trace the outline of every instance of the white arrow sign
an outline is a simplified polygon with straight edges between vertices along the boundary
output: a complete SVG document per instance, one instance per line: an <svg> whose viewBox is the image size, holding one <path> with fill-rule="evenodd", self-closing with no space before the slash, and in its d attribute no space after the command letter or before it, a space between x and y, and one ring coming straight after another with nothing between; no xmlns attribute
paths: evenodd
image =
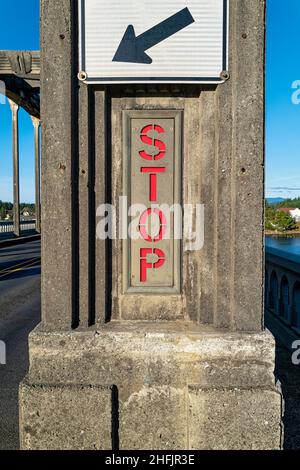
<svg viewBox="0 0 300 470"><path fill-rule="evenodd" d="M219 83L223 81L227 71L228 41L228 0L120 0L80 0L80 69L79 78L89 83L162 83L166 82L187 83Z"/></svg>

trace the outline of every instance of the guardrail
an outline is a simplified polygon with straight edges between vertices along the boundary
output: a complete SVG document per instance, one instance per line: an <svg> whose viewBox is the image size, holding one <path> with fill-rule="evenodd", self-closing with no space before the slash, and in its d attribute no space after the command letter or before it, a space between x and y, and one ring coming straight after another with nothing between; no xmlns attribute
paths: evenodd
<svg viewBox="0 0 300 470"><path fill-rule="evenodd" d="M3 234L10 234L14 232L14 225L13 221L0 221L0 235ZM36 229L36 221L34 220L21 220L20 223L21 231L25 231L34 230Z"/></svg>

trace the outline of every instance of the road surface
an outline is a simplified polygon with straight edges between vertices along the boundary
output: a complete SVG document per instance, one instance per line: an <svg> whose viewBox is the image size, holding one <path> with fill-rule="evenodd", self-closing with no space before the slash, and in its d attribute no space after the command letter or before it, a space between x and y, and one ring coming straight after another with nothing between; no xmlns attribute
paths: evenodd
<svg viewBox="0 0 300 470"><path fill-rule="evenodd" d="M6 346L6 365L0 365L0 449L19 449L18 422L18 386L28 371L28 335L40 321L40 241L0 249L0 340L4 341Z"/></svg>

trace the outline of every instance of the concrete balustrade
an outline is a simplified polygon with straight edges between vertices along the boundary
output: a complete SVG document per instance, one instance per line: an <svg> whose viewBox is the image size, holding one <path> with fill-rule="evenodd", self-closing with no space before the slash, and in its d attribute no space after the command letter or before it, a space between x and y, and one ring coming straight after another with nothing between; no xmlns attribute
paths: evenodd
<svg viewBox="0 0 300 470"><path fill-rule="evenodd" d="M14 233L14 225L13 221L0 221L0 237L5 235L6 234L10 234ZM24 231L29 231L36 230L36 221L34 220L23 220L25 221L20 221L20 226L21 232Z"/></svg>
<svg viewBox="0 0 300 470"><path fill-rule="evenodd" d="M265 292L265 303L266 309L281 319L290 327L298 333L300 333L300 256L286 253L274 248L266 248L266 269Z"/></svg>

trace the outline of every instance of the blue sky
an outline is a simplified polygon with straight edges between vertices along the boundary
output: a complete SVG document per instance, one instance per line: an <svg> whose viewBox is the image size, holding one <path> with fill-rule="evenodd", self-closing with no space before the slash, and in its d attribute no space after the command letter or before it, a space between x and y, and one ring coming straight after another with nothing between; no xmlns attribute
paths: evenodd
<svg viewBox="0 0 300 470"><path fill-rule="evenodd" d="M300 81L300 61L299 57L300 23L300 0L286 0L283 4L282 0L267 0L267 84L266 115L267 119L266 150L266 187L268 196L279 197L295 197L300 195L300 104L296 105L292 103L292 83L296 80Z"/></svg>
<svg viewBox="0 0 300 470"><path fill-rule="evenodd" d="M5 2L1 0L1 7L0 49L20 49L39 50L39 0L14 0L10 2ZM21 109L19 113L20 125L20 180L21 202L34 202L34 158L33 135L33 126L30 117ZM6 105L0 104L0 200L12 201L12 180L11 115L8 103L6 101Z"/></svg>
<svg viewBox="0 0 300 470"><path fill-rule="evenodd" d="M295 197L300 195L300 105L292 104L292 83L300 78L299 40L300 36L300 0L286 0L283 5L282 0L267 0L267 88L266 111L267 122L266 129L266 188L267 196L278 197ZM6 20L1 22L0 35L0 49L39 49L39 0L14 0L10 2L2 1L1 16ZM34 168L33 145L33 129L30 119L24 111L20 111L20 163L21 185L21 201L30 202L34 200ZM10 111L7 105L0 105L0 200L12 200L11 128Z"/></svg>

